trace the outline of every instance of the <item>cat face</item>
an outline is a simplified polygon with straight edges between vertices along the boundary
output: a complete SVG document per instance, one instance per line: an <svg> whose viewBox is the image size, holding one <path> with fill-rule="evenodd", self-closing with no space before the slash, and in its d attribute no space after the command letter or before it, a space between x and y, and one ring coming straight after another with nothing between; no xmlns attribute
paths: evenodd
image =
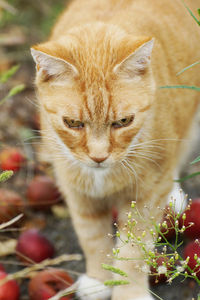
<svg viewBox="0 0 200 300"><path fill-rule="evenodd" d="M69 157L90 168L106 169L119 163L125 157L130 146L140 131L148 115L153 100L154 90L154 84L149 63L154 40L147 38L137 39L130 45L130 37L121 39L118 43L112 41L113 35L109 39L108 31L104 31L104 36L102 32L95 36L102 36L102 41L96 41L94 33L93 39L88 39L88 35L80 35L85 40L84 47L79 39L79 45L73 46L70 55L66 48L66 41L61 40L56 43L50 42L45 45L36 46L31 50L37 65L38 74L36 80L43 113L48 121L49 127L56 136L57 142L62 144L64 154ZM126 46L123 52L121 44L126 41ZM74 44L74 35L70 44Z"/></svg>

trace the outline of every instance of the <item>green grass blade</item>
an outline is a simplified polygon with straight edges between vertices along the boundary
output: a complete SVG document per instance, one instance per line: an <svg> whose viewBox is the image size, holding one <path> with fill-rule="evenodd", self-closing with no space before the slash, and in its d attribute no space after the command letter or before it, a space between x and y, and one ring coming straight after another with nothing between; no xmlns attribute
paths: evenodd
<svg viewBox="0 0 200 300"><path fill-rule="evenodd" d="M8 94L8 97L11 97L21 92L25 89L25 85L24 84L20 84L16 86L11 89Z"/></svg>
<svg viewBox="0 0 200 300"><path fill-rule="evenodd" d="M108 270L112 272L120 275L126 277L128 277L128 275L123 271L110 265L106 264L102 264L102 268L106 270Z"/></svg>
<svg viewBox="0 0 200 300"><path fill-rule="evenodd" d="M188 11L191 16L192 16L196 23L200 26L200 21L195 17L193 13L185 3L183 0L182 0L183 4ZM198 12L199 14L199 9Z"/></svg>
<svg viewBox="0 0 200 300"><path fill-rule="evenodd" d="M13 176L14 172L12 171L5 171L1 173L0 176L0 182L5 182L6 181Z"/></svg>
<svg viewBox="0 0 200 300"><path fill-rule="evenodd" d="M16 65L14 66L7 71L0 75L0 83L6 83L10 77L11 77L18 71L19 67L19 65Z"/></svg>
<svg viewBox="0 0 200 300"><path fill-rule="evenodd" d="M199 64L200 64L200 61L198 61L186 67L180 71L176 74L178 76L187 70Z"/></svg>
<svg viewBox="0 0 200 300"><path fill-rule="evenodd" d="M196 176L199 175L200 175L200 172L196 172L191 174L176 180L173 181L177 182L182 182L186 180Z"/></svg>
<svg viewBox="0 0 200 300"><path fill-rule="evenodd" d="M12 88L9 92L4 98L0 100L0 105L1 105L9 98L16 95L17 94L21 92L25 89L25 85L24 84L20 84Z"/></svg>
<svg viewBox="0 0 200 300"><path fill-rule="evenodd" d="M130 282L126 280L108 280L104 282L104 285L108 286L112 286L125 285L130 284Z"/></svg>
<svg viewBox="0 0 200 300"><path fill-rule="evenodd" d="M158 88L163 89L189 89L193 90L200 91L200 87L192 86L178 85L176 86L161 86Z"/></svg>
<svg viewBox="0 0 200 300"><path fill-rule="evenodd" d="M199 156L189 164L194 164L198 162L200 162L200 156Z"/></svg>

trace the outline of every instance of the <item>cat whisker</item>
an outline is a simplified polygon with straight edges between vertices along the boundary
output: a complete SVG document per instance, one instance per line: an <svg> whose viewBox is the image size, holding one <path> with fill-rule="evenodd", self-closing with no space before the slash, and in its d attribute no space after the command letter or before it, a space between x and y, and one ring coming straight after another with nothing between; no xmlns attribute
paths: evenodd
<svg viewBox="0 0 200 300"><path fill-rule="evenodd" d="M166 148L161 146L162 145L156 144L145 144L143 145L133 145L129 146L130 151L131 150L134 149L132 150L137 149L145 149L152 150L150 149L156 150L158 149L160 151L164 151L162 150Z"/></svg>
<svg viewBox="0 0 200 300"><path fill-rule="evenodd" d="M28 141L36 139L37 140L41 140L41 137L39 136L33 136L29 137L25 139L24 138L22 142L24 142L24 143Z"/></svg>
<svg viewBox="0 0 200 300"><path fill-rule="evenodd" d="M154 146L158 145L159 146L163 144L161 143L158 144L157 142L170 141L178 142L183 141L189 141L186 139L170 138L167 138L165 139L155 139L147 141L140 143L136 143L138 144L131 145L131 147L134 146L132 147L142 146L150 144L153 146L156 145Z"/></svg>
<svg viewBox="0 0 200 300"><path fill-rule="evenodd" d="M37 100L34 101L34 100L28 97L25 97L25 100L32 104L34 106L38 109L40 109L40 105L36 102Z"/></svg>
<svg viewBox="0 0 200 300"><path fill-rule="evenodd" d="M152 159L153 157L156 158L161 158L161 154L160 152L147 150L141 149L137 149L133 150L133 149L131 150L127 153L131 154L135 153L133 154L141 153L149 155L151 155ZM139 150L143 150L143 152L142 152ZM137 151L138 150L140 151Z"/></svg>
<svg viewBox="0 0 200 300"><path fill-rule="evenodd" d="M161 157L161 152L159 151L155 151L147 149L139 148L134 148L136 149L132 148L134 149L129 149L128 154L128 155L133 154L138 154L136 153L140 154L148 156L146 157L157 158L161 158L162 156Z"/></svg>
<svg viewBox="0 0 200 300"><path fill-rule="evenodd" d="M148 156L147 156L141 152L139 153L132 153L129 155L127 156L131 157L142 158L143 160L143 158L152 162L160 169L161 169L160 165L153 159Z"/></svg>
<svg viewBox="0 0 200 300"><path fill-rule="evenodd" d="M130 173L131 172L134 176L135 182L136 194L135 199L137 202L138 196L138 178L139 180L136 170L133 168L135 167L130 164L129 163L127 159L123 159L125 160L122 160L122 162L124 165L128 165L126 166Z"/></svg>
<svg viewBox="0 0 200 300"><path fill-rule="evenodd" d="M153 151L158 152L163 151L164 147L158 146L149 145L145 145L143 146L137 146L129 148L131 150L136 150L136 149L148 151Z"/></svg>
<svg viewBox="0 0 200 300"><path fill-rule="evenodd" d="M142 165L135 162L136 161L132 162L130 158L131 157L127 157L127 160L134 164L137 168L139 170L140 169L144 170L145 168L146 167ZM138 179L143 180L141 178Z"/></svg>
<svg viewBox="0 0 200 300"><path fill-rule="evenodd" d="M128 177L131 189L131 195L133 195L133 184L132 177L130 173L132 173L132 171L130 171L130 169L126 166L125 161L121 161L120 163L125 170L127 175L128 175Z"/></svg>

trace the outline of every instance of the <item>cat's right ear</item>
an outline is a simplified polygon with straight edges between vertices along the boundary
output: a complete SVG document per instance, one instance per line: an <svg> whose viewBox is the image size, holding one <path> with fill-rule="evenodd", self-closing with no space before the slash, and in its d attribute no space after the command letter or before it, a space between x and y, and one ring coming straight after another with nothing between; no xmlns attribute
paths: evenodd
<svg viewBox="0 0 200 300"><path fill-rule="evenodd" d="M148 41L142 42L141 44L138 48L134 49L133 53L129 54L125 59L115 66L113 70L115 74L117 74L122 77L129 79L135 78L135 76L139 76L144 75L150 64L150 61L153 47L154 43L154 39L153 38Z"/></svg>
<svg viewBox="0 0 200 300"><path fill-rule="evenodd" d="M58 79L56 80L61 79L65 77L72 78L76 77L78 75L78 71L75 66L65 60L61 58L36 49L35 50L35 47L31 48L31 53L34 60L36 64L36 69L38 73L38 74L42 79L44 81L49 81L47 80L51 78Z"/></svg>

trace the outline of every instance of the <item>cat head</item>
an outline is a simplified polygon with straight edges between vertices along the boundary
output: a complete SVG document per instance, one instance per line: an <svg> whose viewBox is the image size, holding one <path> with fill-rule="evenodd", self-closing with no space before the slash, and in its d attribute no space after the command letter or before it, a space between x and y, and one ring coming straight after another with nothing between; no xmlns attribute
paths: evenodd
<svg viewBox="0 0 200 300"><path fill-rule="evenodd" d="M57 142L63 144L63 151L69 154L70 158L90 167L98 167L107 168L120 162L126 155L131 144L140 131L149 113L154 97L155 86L152 73L150 59L154 41L149 37L133 37L115 26L98 23L72 29L67 35L40 45L34 46L31 50L37 69L36 81L42 112L48 121L49 128L56 137Z"/></svg>

